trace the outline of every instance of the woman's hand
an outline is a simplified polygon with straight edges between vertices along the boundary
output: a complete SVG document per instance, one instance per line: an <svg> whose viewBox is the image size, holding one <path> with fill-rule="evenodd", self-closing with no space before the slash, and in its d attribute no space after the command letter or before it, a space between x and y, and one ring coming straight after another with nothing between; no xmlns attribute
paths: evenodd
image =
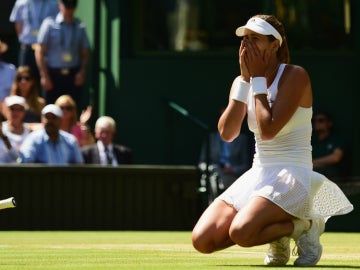
<svg viewBox="0 0 360 270"><path fill-rule="evenodd" d="M41 84L43 88L47 91L51 91L53 88L53 84L49 76L47 75L43 75L45 76L41 76Z"/></svg>
<svg viewBox="0 0 360 270"><path fill-rule="evenodd" d="M271 54L267 52L267 50L264 51L264 53L261 52L256 44L256 42L251 40L246 40L245 48L246 48L244 59L246 65L248 69L248 71L251 77L265 77L266 70L268 66Z"/></svg>
<svg viewBox="0 0 360 270"><path fill-rule="evenodd" d="M74 82L75 86L82 86L84 84L85 80L85 72L81 71L77 72L79 73L76 73L75 77L75 81Z"/></svg>
<svg viewBox="0 0 360 270"><path fill-rule="evenodd" d="M245 41L243 40L242 39L241 44L239 51L239 56L240 72L242 79L247 82L250 82L250 74L246 65L245 60L246 49L245 48Z"/></svg>
<svg viewBox="0 0 360 270"><path fill-rule="evenodd" d="M86 125L86 124L91 117L92 113L92 106L88 105L90 106L87 106L86 110L83 110L80 116L80 122L82 125Z"/></svg>

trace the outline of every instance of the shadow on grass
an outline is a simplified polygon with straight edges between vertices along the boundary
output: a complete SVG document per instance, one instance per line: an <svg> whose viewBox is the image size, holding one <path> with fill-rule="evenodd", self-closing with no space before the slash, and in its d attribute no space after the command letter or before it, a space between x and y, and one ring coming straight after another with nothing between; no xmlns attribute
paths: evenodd
<svg viewBox="0 0 360 270"><path fill-rule="evenodd" d="M215 266L222 267L238 267L257 268L263 268L261 269L268 268L273 269L294 268L305 269L310 268L333 269L360 269L360 266L346 265L318 265L310 267L298 267L290 264L283 266L275 266L255 265L247 265L235 264L231 265L227 264L229 265L217 265Z"/></svg>

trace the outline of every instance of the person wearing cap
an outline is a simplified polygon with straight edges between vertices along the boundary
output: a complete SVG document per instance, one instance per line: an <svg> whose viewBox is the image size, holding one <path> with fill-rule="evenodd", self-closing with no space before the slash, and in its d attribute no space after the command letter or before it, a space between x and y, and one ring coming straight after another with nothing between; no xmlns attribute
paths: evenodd
<svg viewBox="0 0 360 270"><path fill-rule="evenodd" d="M7 120L2 122L0 126L0 163L17 163L20 156L19 150L22 144L26 137L30 134L30 130L27 126L23 121L25 114L25 100L23 97L14 95L6 97L4 103L6 107L6 116Z"/></svg>
<svg viewBox="0 0 360 270"><path fill-rule="evenodd" d="M54 165L58 165L79 164L83 163L83 159L76 137L71 134L61 130L62 112L61 108L59 106L52 104L47 104L42 111L42 122L44 126L43 128L33 131L24 141L20 150L21 158L21 163L44 163Z"/></svg>
<svg viewBox="0 0 360 270"><path fill-rule="evenodd" d="M18 60L18 66L23 66L25 65L30 66L38 83L39 83L40 77L35 58L35 51L39 29L42 22L46 17L55 16L59 11L59 9L56 0L16 0L12 9L9 20L13 23L17 34L20 45Z"/></svg>
<svg viewBox="0 0 360 270"><path fill-rule="evenodd" d="M40 28L38 39L38 46L36 52L36 59L38 67L40 71L43 94L47 104L53 104L59 96L67 94L71 96L80 107L82 103L82 87L85 81L89 55L90 45L84 23L74 16L77 4L77 0L59 0L59 7L60 11L55 18L49 18L45 19Z"/></svg>
<svg viewBox="0 0 360 270"><path fill-rule="evenodd" d="M1 56L5 53L6 53L8 49L8 45L4 42L0 40L0 104L4 101L5 97L7 97L10 93L11 87L16 75L16 68L14 64L6 62L1 60Z"/></svg>
<svg viewBox="0 0 360 270"><path fill-rule="evenodd" d="M311 148L312 91L310 78L306 70L302 67L290 64L288 46L284 28L281 22L275 16L259 14L249 19L245 26L237 28L236 35L242 37L239 53L239 66L240 74L234 80L229 93L228 105L218 121L218 129L223 140L231 142L240 134L242 124L246 116L249 128L254 134L256 144L252 167L241 176L227 189L211 203L199 219L192 232L192 241L194 248L203 253L211 253L235 245L246 247L267 244L271 244L263 264L271 266L282 266L288 263L290 256L290 238L294 239L299 255L293 263L297 266L314 266L320 260L322 253L320 237L324 230L326 221L330 216L346 214L353 210L353 206L338 186L323 175L313 171Z"/></svg>

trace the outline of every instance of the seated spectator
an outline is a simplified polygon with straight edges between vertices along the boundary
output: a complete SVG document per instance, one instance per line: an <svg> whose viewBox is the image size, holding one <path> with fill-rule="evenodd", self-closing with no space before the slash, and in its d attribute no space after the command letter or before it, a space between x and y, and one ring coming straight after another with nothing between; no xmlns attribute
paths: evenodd
<svg viewBox="0 0 360 270"><path fill-rule="evenodd" d="M333 131L334 123L332 118L330 114L326 112L316 112L313 117L313 123L312 148L313 166L314 170L330 178L342 176L342 162L344 158L346 151L346 144L343 138Z"/></svg>
<svg viewBox="0 0 360 270"><path fill-rule="evenodd" d="M26 112L24 122L29 123L41 123L41 111L45 105L45 100L41 97L39 95L38 85L31 69L27 66L20 66L17 70L15 79L13 83L10 95L14 95L23 96L26 101L26 106L25 108ZM34 124L35 129L42 126Z"/></svg>
<svg viewBox="0 0 360 270"><path fill-rule="evenodd" d="M204 177L206 177L206 169L208 174L212 190L214 196L218 195L222 191L227 188L246 171L251 168L253 155L253 146L254 142L246 132L246 127L244 126L239 136L231 142L226 142L222 140L218 130L211 132L208 138L205 139L201 147L198 167L202 175L203 181L206 181ZM220 109L219 116L223 113L224 109ZM200 183L203 186L207 183Z"/></svg>
<svg viewBox="0 0 360 270"><path fill-rule="evenodd" d="M0 136L2 140L0 142L0 163L16 163L20 156L19 150L21 145L30 132L26 125L22 122L25 115L25 98L18 96L9 96L5 98L4 104L8 109L7 120L1 123L0 128Z"/></svg>
<svg viewBox="0 0 360 270"><path fill-rule="evenodd" d="M110 165L115 166L121 164L132 164L132 150L124 145L114 144L114 140L116 133L116 124L114 119L108 116L102 116L96 121L95 128L95 137L97 140L97 142L91 145L85 146L81 149L84 159L85 163L90 164L97 164Z"/></svg>
<svg viewBox="0 0 360 270"><path fill-rule="evenodd" d="M43 127L30 133L23 143L21 149L21 163L41 163L63 165L79 163L83 163L83 158L75 136L60 129L62 118L62 110L57 105L49 104L44 107L42 111L42 119Z"/></svg>
<svg viewBox="0 0 360 270"><path fill-rule="evenodd" d="M80 146L81 147L85 145L94 144L95 140L92 134L89 126L87 123L91 116L92 112L92 107L88 106L86 110L83 110L80 117L80 121L78 121L77 114L77 107L75 102L73 98L69 95L62 95L56 100L55 105L57 105L62 109L63 113L61 129L74 135L77 139Z"/></svg>
<svg viewBox="0 0 360 270"><path fill-rule="evenodd" d="M0 40L0 103L2 103L7 96L10 95L10 92L12 84L16 75L16 69L15 65L6 62L1 60L1 56L8 50L8 45Z"/></svg>
<svg viewBox="0 0 360 270"><path fill-rule="evenodd" d="M227 188L246 171L251 167L252 161L250 140L246 134L242 133L234 140L231 142L226 142L222 140L218 131L216 131L209 134L209 154L206 150L206 140L203 144L201 150L198 167L202 173L206 173L207 157L210 164L208 168L210 176L213 192L218 193Z"/></svg>

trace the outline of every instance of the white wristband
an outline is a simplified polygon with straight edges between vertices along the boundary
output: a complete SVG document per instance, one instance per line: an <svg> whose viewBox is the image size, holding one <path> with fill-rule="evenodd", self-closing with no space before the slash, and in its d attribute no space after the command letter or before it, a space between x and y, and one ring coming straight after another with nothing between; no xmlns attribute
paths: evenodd
<svg viewBox="0 0 360 270"><path fill-rule="evenodd" d="M252 84L253 96L260 95L258 94L263 94L267 95L268 93L267 89L267 85L266 78L264 77L253 77L251 83Z"/></svg>
<svg viewBox="0 0 360 270"><path fill-rule="evenodd" d="M238 77L235 82L235 87L233 90L231 95L231 99L238 101L240 101L246 104L247 104L248 95L250 88L250 83L247 82L243 80Z"/></svg>

